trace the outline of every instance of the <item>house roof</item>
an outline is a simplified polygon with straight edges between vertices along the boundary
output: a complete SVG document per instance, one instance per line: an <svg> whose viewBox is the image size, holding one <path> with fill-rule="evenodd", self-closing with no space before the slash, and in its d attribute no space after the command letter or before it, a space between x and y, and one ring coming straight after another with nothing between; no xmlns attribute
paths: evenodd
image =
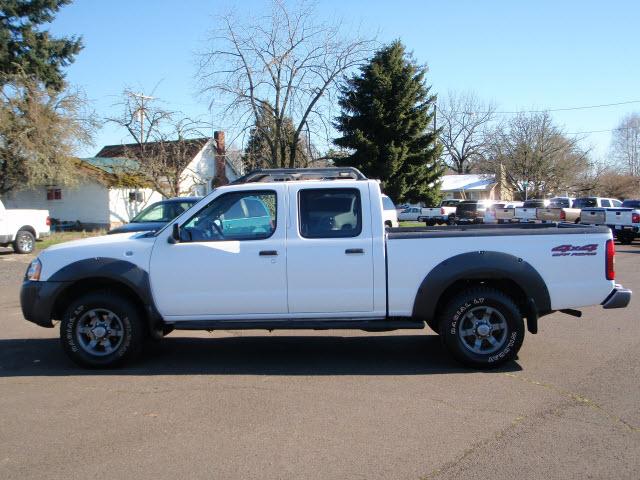
<svg viewBox="0 0 640 480"><path fill-rule="evenodd" d="M495 175L485 174L464 174L462 175L444 175L441 179L441 191L445 192L450 191L482 191L491 190L496 183Z"/></svg>
<svg viewBox="0 0 640 480"><path fill-rule="evenodd" d="M88 158L82 158L80 160L98 169L110 174L137 171L139 167L138 161L131 159L119 157L92 157Z"/></svg>
<svg viewBox="0 0 640 480"><path fill-rule="evenodd" d="M131 143L129 144L109 145L105 146L97 153L95 157L102 158L142 158L142 146L138 143ZM185 155L182 157L192 159L206 144L211 139L207 137L200 138L181 140L158 142L149 142L145 143L145 148L153 148L162 144L166 147L181 144L185 149Z"/></svg>

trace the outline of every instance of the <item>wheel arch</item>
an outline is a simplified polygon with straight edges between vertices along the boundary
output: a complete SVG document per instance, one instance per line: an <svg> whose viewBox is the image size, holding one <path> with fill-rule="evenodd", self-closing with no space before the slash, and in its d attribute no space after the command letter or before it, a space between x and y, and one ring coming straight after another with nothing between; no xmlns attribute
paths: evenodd
<svg viewBox="0 0 640 480"><path fill-rule="evenodd" d="M521 258L501 252L479 251L457 255L442 262L432 269L422 281L415 298L412 317L426 321L430 326L437 322L438 314L450 298L464 289L480 285L493 287L506 293L513 298L528 321L530 331L535 334L537 318L551 312L550 296L546 284L535 268Z"/></svg>
<svg viewBox="0 0 640 480"><path fill-rule="evenodd" d="M148 273L137 265L127 261L105 258L98 258L79 261L69 264L56 272L47 280L53 282L63 282L67 285L58 295L54 301L51 313L51 318L60 319L70 302L79 296L97 290L109 290L124 296L133 302L138 306L151 327L163 324L162 319L155 307L150 288Z"/></svg>
<svg viewBox="0 0 640 480"><path fill-rule="evenodd" d="M17 234L21 231L26 231L32 234L36 239L38 235L36 231L33 226L27 225L22 225L16 232L16 236L17 238Z"/></svg>

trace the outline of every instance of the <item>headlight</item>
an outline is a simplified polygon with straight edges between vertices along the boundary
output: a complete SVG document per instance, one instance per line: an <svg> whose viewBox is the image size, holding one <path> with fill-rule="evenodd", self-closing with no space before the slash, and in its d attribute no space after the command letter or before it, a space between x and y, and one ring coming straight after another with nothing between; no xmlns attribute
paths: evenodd
<svg viewBox="0 0 640 480"><path fill-rule="evenodd" d="M38 258L35 258L30 264L25 275L25 279L33 281L39 281L41 273L42 268L42 264Z"/></svg>

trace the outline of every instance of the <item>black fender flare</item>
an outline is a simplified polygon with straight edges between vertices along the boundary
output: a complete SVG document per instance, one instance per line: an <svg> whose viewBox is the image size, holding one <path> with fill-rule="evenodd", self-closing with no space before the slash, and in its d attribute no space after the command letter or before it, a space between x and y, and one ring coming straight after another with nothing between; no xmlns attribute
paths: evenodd
<svg viewBox="0 0 640 480"><path fill-rule="evenodd" d="M125 286L136 295L143 305L151 325L162 323L162 319L155 306L152 295L148 272L131 262L112 258L97 257L77 261L64 266L49 277L47 282L62 282L71 285L83 280L104 280Z"/></svg>
<svg viewBox="0 0 640 480"><path fill-rule="evenodd" d="M434 318L438 304L444 292L457 281L464 280L497 280L504 279L512 281L520 287L527 297L526 312L527 319L531 322L530 329L534 327L538 317L551 312L551 303L548 289L545 282L535 268L521 258L506 253L490 251L477 251L460 254L443 261L430 271L419 286L414 303L412 317L427 321Z"/></svg>

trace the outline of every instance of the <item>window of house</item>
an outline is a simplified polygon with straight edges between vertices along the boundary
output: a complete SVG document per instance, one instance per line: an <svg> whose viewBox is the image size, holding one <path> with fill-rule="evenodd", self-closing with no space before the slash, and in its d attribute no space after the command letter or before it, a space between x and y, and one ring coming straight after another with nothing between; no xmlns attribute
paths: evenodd
<svg viewBox="0 0 640 480"><path fill-rule="evenodd" d="M277 224L276 220L277 201L276 192L269 190L238 192L229 193L217 197L185 223L181 229L182 241L211 241L234 240L259 240L269 238L275 231Z"/></svg>
<svg viewBox="0 0 640 480"><path fill-rule="evenodd" d="M47 200L50 201L57 200L61 200L62 198L61 188L47 188Z"/></svg>
<svg viewBox="0 0 640 480"><path fill-rule="evenodd" d="M334 238L357 237L362 231L362 214L360 198L360 192L356 189L305 189L299 191L299 210L300 234L306 238Z"/></svg>
<svg viewBox="0 0 640 480"><path fill-rule="evenodd" d="M135 202L139 203L144 202L144 196L143 192L137 191L133 191L129 192L129 202L133 203Z"/></svg>

